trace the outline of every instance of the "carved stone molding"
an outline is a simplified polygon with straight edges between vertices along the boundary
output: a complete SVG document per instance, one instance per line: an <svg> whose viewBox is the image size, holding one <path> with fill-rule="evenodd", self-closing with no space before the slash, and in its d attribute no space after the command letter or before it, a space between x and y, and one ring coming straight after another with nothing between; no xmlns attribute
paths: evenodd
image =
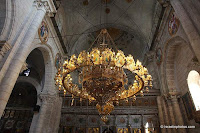
<svg viewBox="0 0 200 133"><path fill-rule="evenodd" d="M112 111L111 115L115 114L116 115L121 115L128 114L132 115L135 114L133 115L148 114L157 114L158 112L158 108L156 107L131 107L133 108L127 107L123 107L125 108L115 108L113 112ZM67 113L71 114L69 113L76 114L88 114L97 115L99 114L95 107L74 107L76 108L72 107L68 107L66 108L62 108L62 113Z"/></svg>
<svg viewBox="0 0 200 133"><path fill-rule="evenodd" d="M5 41L0 41L0 62L2 60L5 55L11 48L11 46Z"/></svg>
<svg viewBox="0 0 200 133"><path fill-rule="evenodd" d="M180 99L180 93L175 91L171 91L167 94L164 94L163 97L165 100L169 102L169 101L174 102L179 102L177 101L179 97Z"/></svg>
<svg viewBox="0 0 200 133"><path fill-rule="evenodd" d="M55 12L56 14L56 8L53 2L53 0L35 0L34 3L35 6L39 9L45 8L43 9L45 9L48 16L52 17Z"/></svg>

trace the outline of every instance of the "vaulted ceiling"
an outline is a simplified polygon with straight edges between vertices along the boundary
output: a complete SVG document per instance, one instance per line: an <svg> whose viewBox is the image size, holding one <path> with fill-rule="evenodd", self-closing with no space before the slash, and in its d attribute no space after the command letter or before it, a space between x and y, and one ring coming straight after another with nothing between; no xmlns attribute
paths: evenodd
<svg viewBox="0 0 200 133"><path fill-rule="evenodd" d="M124 50L125 54L132 54L138 58L142 59L149 44L152 40L152 37L155 31L155 26L158 20L160 9L159 5L157 0L63 0L61 3L64 8L64 15L66 19L65 23L66 31L65 35L71 35L66 37L67 40L65 45L70 56L75 53L78 53L84 49L89 48L90 44L95 37L99 29L106 28L111 28L110 33L120 37L116 38L118 39L114 39L116 44L118 48Z"/></svg>

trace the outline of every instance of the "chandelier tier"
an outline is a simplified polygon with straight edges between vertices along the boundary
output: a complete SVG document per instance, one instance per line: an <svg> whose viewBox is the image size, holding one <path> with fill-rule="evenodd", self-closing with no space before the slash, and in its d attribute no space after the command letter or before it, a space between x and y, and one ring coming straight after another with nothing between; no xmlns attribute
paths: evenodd
<svg viewBox="0 0 200 133"><path fill-rule="evenodd" d="M63 65L58 71L56 75L55 80L60 92L66 94L68 91L73 97L79 97L81 102L82 99L88 99L89 102L96 101L97 103L96 107L103 121L105 122L107 119L106 115L108 115L113 111L114 107L113 102L118 102L123 99L127 100L132 97L134 102L136 99L136 94L140 93L143 97L143 92L144 90L148 92L151 87L152 89L152 77L148 73L147 68L143 67L140 61L138 60L135 62L132 55L125 56L121 50L114 50L110 47L114 46L114 42L110 36L106 29L103 29L97 37L91 46L91 47L96 44L98 46L93 48L90 52L82 51L78 56L72 55L70 59L64 61ZM70 74L76 70L80 71L79 72L79 82L74 84L72 74ZM125 71L129 71L134 79L132 82L130 82L128 77ZM133 83L129 85L128 83Z"/></svg>

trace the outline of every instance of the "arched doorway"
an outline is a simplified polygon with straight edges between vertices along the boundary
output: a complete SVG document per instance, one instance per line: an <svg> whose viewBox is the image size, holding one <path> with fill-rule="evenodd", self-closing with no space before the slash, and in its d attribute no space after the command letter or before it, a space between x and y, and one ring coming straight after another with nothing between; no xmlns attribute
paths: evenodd
<svg viewBox="0 0 200 133"><path fill-rule="evenodd" d="M10 96L10 97L3 115L0 121L0 131L2 131L2 133L16 133L14 132L21 133L28 133L30 129L32 121L34 114L34 110L39 107L37 106L40 102L40 100L38 100L38 94L40 94L44 85L45 75L45 69L44 60L42 52L38 49L36 47L29 55L26 60L26 69L22 71L21 71Z"/></svg>

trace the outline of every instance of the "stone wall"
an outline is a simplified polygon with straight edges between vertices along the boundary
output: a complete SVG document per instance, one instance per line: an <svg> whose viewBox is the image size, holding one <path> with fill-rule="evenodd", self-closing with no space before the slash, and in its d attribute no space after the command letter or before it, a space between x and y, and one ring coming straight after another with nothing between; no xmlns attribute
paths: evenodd
<svg viewBox="0 0 200 133"><path fill-rule="evenodd" d="M191 40L190 36L188 33L189 27L191 32L192 23L195 24L195 22L199 18L192 18L195 16L190 16L190 12L191 13L195 11L198 17L198 9L191 8L191 0L186 7L186 1L181 1L185 9L188 14L183 14L187 16L191 19L184 18L180 15L181 13L179 9L181 8L181 4L179 4L180 7L174 6L175 2L177 4L179 0L175 1L171 1L172 6L170 5L167 6L164 14L159 32L156 38L155 45L156 45L154 50L155 52L158 48L162 48L162 60L161 65L157 66L158 75L160 79L161 96L162 95L165 102L161 106L159 112L160 122L162 122L162 118L164 120L162 124L169 125L180 125L181 123L187 125L193 125L197 127L195 129L177 130L166 129L162 129L162 132L178 132L176 131L183 132L198 132L199 128L199 125L193 121L189 121L186 112L184 104L181 102L182 98L181 97L189 91L187 83L187 78L189 71L195 68L190 65L194 64L194 60L198 57L197 50L199 51L200 49L191 43L196 43ZM169 32L169 25L170 15L175 9L175 13L179 19L180 23L178 30L175 34L171 35ZM190 26L185 27L184 23L189 24L189 21L191 21ZM199 28L197 25L193 27ZM189 5L192 10L189 10ZM194 69L198 71L198 68ZM177 119L173 119L174 116ZM178 114L179 118L176 117ZM175 116L172 114L175 113Z"/></svg>

